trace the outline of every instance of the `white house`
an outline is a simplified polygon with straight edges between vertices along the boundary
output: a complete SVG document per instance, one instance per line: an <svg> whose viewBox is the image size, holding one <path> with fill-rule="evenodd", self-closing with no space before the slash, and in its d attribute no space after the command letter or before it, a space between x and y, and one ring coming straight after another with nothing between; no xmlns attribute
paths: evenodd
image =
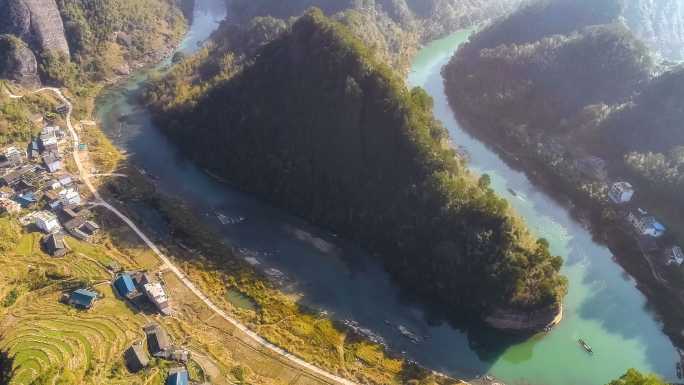
<svg viewBox="0 0 684 385"><path fill-rule="evenodd" d="M627 219L634 228L639 234L654 237L659 237L663 235L666 230L665 226L658 222L654 217L647 214L635 214L632 212L630 212Z"/></svg>
<svg viewBox="0 0 684 385"><path fill-rule="evenodd" d="M154 303L162 313L167 315L170 314L170 305L166 294L163 288L160 283L148 283L143 286L145 293L150 301Z"/></svg>
<svg viewBox="0 0 684 385"><path fill-rule="evenodd" d="M631 184L627 182L617 182L612 185L608 193L609 198L616 204L621 204L630 202L634 194L634 190Z"/></svg>
<svg viewBox="0 0 684 385"><path fill-rule="evenodd" d="M80 205L82 202L80 194L72 188L62 190L59 194L60 196L60 201L63 206L76 205Z"/></svg>
<svg viewBox="0 0 684 385"><path fill-rule="evenodd" d="M46 233L55 233L60 229L60 225L58 219L53 213L42 211L35 213L34 218L35 223L37 227L41 230Z"/></svg>
<svg viewBox="0 0 684 385"><path fill-rule="evenodd" d="M684 253L681 248L682 247L677 246L673 246L673 247L667 249L666 252L666 256L668 260L667 264L670 265L674 264L681 265L684 263Z"/></svg>

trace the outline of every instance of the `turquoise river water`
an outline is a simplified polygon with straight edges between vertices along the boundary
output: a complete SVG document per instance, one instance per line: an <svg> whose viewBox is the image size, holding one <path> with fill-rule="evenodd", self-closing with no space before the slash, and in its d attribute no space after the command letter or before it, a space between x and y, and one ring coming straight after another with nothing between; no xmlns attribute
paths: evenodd
<svg viewBox="0 0 684 385"><path fill-rule="evenodd" d="M561 206L533 185L522 173L510 168L493 152L461 129L446 101L440 70L470 32L462 31L426 46L415 59L407 83L424 87L435 100L435 115L449 128L453 141L470 153L472 170L491 175L493 188L508 199L536 234L549 240L554 252L566 258L564 272L570 280L570 291L565 303L565 317L560 326L549 333L520 341L503 338L488 331L448 323L436 317L428 310L406 299L379 265L361 249L282 211L218 182L183 158L152 122L148 112L136 102L147 75L142 73L105 92L98 100L97 114L106 133L118 147L127 152L135 165L156 176L159 190L193 205L206 223L214 227L226 241L260 262L259 267L279 269L285 276L285 290L300 293L304 304L327 311L333 318L354 320L383 337L390 348L433 369L460 377L472 377L488 373L510 384L559 385L599 385L617 377L630 367L656 372L672 380L677 355L632 279L612 260L610 251L593 241L590 233ZM181 49L190 54L226 14L222 0L199 0L193 25ZM166 237L163 221L152 211L141 207L139 213L146 226L155 230L154 237ZM415 345L397 331L397 325L403 325L426 339ZM582 337L592 345L596 354L588 355L576 342ZM216 213L222 213L225 224L218 220ZM516 197L507 190L516 190Z"/></svg>

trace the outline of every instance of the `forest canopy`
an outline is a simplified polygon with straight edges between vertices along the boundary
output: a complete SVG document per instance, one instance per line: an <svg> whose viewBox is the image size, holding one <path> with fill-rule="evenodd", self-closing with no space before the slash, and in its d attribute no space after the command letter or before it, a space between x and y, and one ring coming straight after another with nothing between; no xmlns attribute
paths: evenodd
<svg viewBox="0 0 684 385"><path fill-rule="evenodd" d="M310 10L277 39L259 48L254 60L232 75L226 76L207 89L174 101L164 91L181 87L193 69L206 68L204 63L220 63L207 51L179 63L179 67L150 86L146 98L156 110L156 119L190 157L243 189L250 191L319 225L356 240L381 257L390 273L407 289L442 306L445 313L463 315L465 309L482 316L496 307L528 311L558 306L566 290L566 279L559 274L563 259L550 254L547 241L533 239L519 219L513 215L506 201L496 196L485 177L476 178L448 143L446 130L432 115L432 100L422 88L407 89L402 79L389 67L379 62L367 47L346 28L324 16L320 10ZM219 49L221 58L228 54Z"/></svg>

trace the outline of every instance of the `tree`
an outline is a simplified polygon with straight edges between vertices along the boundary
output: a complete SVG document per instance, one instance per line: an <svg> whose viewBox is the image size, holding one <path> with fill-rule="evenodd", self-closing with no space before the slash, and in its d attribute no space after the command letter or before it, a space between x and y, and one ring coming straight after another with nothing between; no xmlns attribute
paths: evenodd
<svg viewBox="0 0 684 385"><path fill-rule="evenodd" d="M635 369L629 369L620 379L612 381L607 385L667 385L662 379L657 376L653 374L643 374Z"/></svg>

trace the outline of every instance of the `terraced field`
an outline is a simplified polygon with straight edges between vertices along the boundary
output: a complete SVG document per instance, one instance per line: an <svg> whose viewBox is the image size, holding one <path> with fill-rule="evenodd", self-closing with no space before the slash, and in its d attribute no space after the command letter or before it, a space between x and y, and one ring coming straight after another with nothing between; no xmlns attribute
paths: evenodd
<svg viewBox="0 0 684 385"><path fill-rule="evenodd" d="M0 253L0 297L2 304L0 311L0 349L12 358L12 384L60 384L65 383L154 384L163 382L163 371L156 369L137 375L130 375L123 366L122 353L132 342L145 338L141 327L150 321L148 317L133 310L124 302L117 299L109 284L110 274L106 269L107 265L113 262L127 267L131 262L116 252L99 245L90 245L68 238L72 252L63 258L51 258L40 250L40 234L22 232L16 241L14 250ZM84 284L93 285L103 298L89 311L80 311L60 303L59 298L63 290ZM0 218L0 224L13 218Z"/></svg>

